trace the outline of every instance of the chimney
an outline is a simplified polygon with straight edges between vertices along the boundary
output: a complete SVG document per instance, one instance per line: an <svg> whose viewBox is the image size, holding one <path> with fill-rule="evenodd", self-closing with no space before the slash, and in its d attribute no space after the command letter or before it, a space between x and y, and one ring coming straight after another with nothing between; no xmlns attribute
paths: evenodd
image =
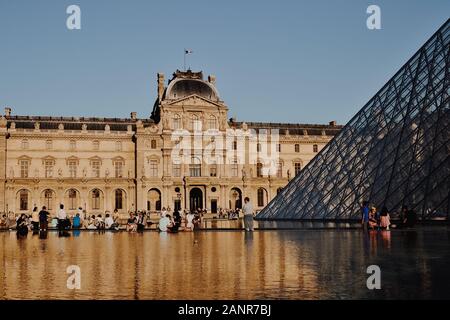
<svg viewBox="0 0 450 320"><path fill-rule="evenodd" d="M212 84L214 86L215 86L216 80L216 76L214 75L209 75L208 78L208 82Z"/></svg>
<svg viewBox="0 0 450 320"><path fill-rule="evenodd" d="M331 126L336 126L336 121L332 120L334 121L330 121L329 124Z"/></svg>
<svg viewBox="0 0 450 320"><path fill-rule="evenodd" d="M130 114L130 118L133 120L136 120L137 118L137 112L131 112Z"/></svg>
<svg viewBox="0 0 450 320"><path fill-rule="evenodd" d="M164 75L163 73L159 73L157 74L158 82L158 100L161 102L164 91Z"/></svg>
<svg viewBox="0 0 450 320"><path fill-rule="evenodd" d="M9 107L5 107L4 110L5 116L8 117L12 114L11 113L12 109Z"/></svg>

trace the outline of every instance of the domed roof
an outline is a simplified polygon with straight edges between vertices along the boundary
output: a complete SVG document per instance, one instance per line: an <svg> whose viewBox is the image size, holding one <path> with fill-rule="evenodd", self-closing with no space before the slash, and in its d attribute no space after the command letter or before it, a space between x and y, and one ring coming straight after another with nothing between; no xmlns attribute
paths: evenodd
<svg viewBox="0 0 450 320"><path fill-rule="evenodd" d="M210 83L203 80L202 72L194 73L189 70L186 72L177 71L174 75L174 78L170 82L165 94L165 99L179 99L195 94L210 100L215 101L219 101L219 96L217 91L214 86Z"/></svg>

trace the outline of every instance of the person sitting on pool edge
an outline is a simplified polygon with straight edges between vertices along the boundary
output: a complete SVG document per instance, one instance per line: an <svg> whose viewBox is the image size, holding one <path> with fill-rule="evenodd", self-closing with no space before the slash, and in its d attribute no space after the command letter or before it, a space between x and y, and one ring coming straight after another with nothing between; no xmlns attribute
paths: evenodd
<svg viewBox="0 0 450 320"><path fill-rule="evenodd" d="M168 214L167 214L159 220L159 222L158 227L161 232L167 232L169 227L171 223L170 215Z"/></svg>

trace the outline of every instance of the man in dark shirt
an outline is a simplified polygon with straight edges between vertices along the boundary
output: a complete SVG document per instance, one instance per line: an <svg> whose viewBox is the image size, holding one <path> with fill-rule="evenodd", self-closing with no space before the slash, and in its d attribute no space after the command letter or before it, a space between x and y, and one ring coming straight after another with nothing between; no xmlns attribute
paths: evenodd
<svg viewBox="0 0 450 320"><path fill-rule="evenodd" d="M366 201L363 202L362 213L362 221L363 231L367 231L369 230L368 226L369 228L369 203Z"/></svg>
<svg viewBox="0 0 450 320"><path fill-rule="evenodd" d="M46 211L46 206L43 206L41 211L39 213L39 220L40 230L42 231L46 231L48 226L48 220L49 212Z"/></svg>

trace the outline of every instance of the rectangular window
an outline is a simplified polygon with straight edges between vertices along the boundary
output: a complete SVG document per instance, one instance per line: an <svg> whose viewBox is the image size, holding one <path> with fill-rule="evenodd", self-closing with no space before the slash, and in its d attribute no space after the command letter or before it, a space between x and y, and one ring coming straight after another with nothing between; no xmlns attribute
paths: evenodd
<svg viewBox="0 0 450 320"><path fill-rule="evenodd" d="M72 151L76 149L76 142L75 140L71 140L69 146L70 146L70 150L72 150Z"/></svg>
<svg viewBox="0 0 450 320"><path fill-rule="evenodd" d="M298 174L301 170L301 163L295 163L294 166L295 171L295 175L299 175Z"/></svg>
<svg viewBox="0 0 450 320"><path fill-rule="evenodd" d="M46 178L50 178L53 177L53 173L54 161L52 160L45 160L44 164L45 170L45 176Z"/></svg>
<svg viewBox="0 0 450 320"><path fill-rule="evenodd" d="M282 163L278 163L276 176L279 178L282 178Z"/></svg>
<svg viewBox="0 0 450 320"><path fill-rule="evenodd" d="M210 166L210 176L212 177L216 177L217 175L217 166L214 164Z"/></svg>
<svg viewBox="0 0 450 320"><path fill-rule="evenodd" d="M77 161L73 160L72 160L68 162L69 172L70 178L76 178L77 174Z"/></svg>
<svg viewBox="0 0 450 320"><path fill-rule="evenodd" d="M23 139L25 140L22 140L21 144L21 148L23 149L27 149L29 148L29 144L27 139Z"/></svg>
<svg viewBox="0 0 450 320"><path fill-rule="evenodd" d="M214 118L210 118L208 121L208 125L209 129L217 129L216 124L216 119Z"/></svg>
<svg viewBox="0 0 450 320"><path fill-rule="evenodd" d="M20 168L21 178L28 178L29 174L29 161L27 160L21 160L20 163Z"/></svg>
<svg viewBox="0 0 450 320"><path fill-rule="evenodd" d="M190 176L193 177L200 177L201 175L201 164L191 164L189 170L190 168Z"/></svg>
<svg viewBox="0 0 450 320"><path fill-rule="evenodd" d="M46 148L47 150L51 150L53 146L52 140L47 140L46 143Z"/></svg>
<svg viewBox="0 0 450 320"><path fill-rule="evenodd" d="M116 161L114 162L115 178L122 178L123 176L123 162L121 161Z"/></svg>
<svg viewBox="0 0 450 320"><path fill-rule="evenodd" d="M181 118L177 117L174 117L172 120L172 129L175 130L181 129Z"/></svg>
<svg viewBox="0 0 450 320"><path fill-rule="evenodd" d="M257 143L257 152L261 152L261 144L259 143Z"/></svg>
<svg viewBox="0 0 450 320"><path fill-rule="evenodd" d="M116 151L122 151L122 142L120 141L116 141Z"/></svg>
<svg viewBox="0 0 450 320"><path fill-rule="evenodd" d="M158 164L157 160L151 160L150 163L150 176L153 177L157 177L158 175Z"/></svg>
<svg viewBox="0 0 450 320"><path fill-rule="evenodd" d="M100 161L92 161L91 165L92 167L92 176L95 178L99 178L100 176Z"/></svg>
<svg viewBox="0 0 450 320"><path fill-rule="evenodd" d="M181 175L181 165L179 164L173 164L172 171L172 175L175 177L180 177Z"/></svg>
<svg viewBox="0 0 450 320"><path fill-rule="evenodd" d="M93 150L98 151L99 149L100 144L98 140L94 140L96 141L93 141Z"/></svg>
<svg viewBox="0 0 450 320"><path fill-rule="evenodd" d="M315 144L313 146L313 152L316 153L318 152L318 146L319 145Z"/></svg>
<svg viewBox="0 0 450 320"><path fill-rule="evenodd" d="M237 177L238 175L238 165L237 160L233 160L233 162L231 166L231 173L232 177Z"/></svg>
<svg viewBox="0 0 450 320"><path fill-rule="evenodd" d="M295 144L295 152L298 153L300 152L300 148L299 144Z"/></svg>
<svg viewBox="0 0 450 320"><path fill-rule="evenodd" d="M277 152L281 152L281 144L277 144Z"/></svg>

